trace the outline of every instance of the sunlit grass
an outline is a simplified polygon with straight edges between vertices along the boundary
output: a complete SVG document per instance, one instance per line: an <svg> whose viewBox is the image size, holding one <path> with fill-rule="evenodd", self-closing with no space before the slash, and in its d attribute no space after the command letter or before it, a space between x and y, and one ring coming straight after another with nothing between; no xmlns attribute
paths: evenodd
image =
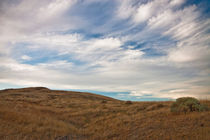
<svg viewBox="0 0 210 140"><path fill-rule="evenodd" d="M170 107L173 102L132 102L130 105L123 101L116 100L102 96L85 93L55 91L51 91L47 89L36 89L32 88L28 89L14 90L0 91L0 140L52 140L59 136L68 136L69 138L82 139L115 139L120 140L126 139L130 140L135 139L181 139L210 140L210 112L195 112L175 115L170 112ZM210 101L200 101L210 107Z"/></svg>

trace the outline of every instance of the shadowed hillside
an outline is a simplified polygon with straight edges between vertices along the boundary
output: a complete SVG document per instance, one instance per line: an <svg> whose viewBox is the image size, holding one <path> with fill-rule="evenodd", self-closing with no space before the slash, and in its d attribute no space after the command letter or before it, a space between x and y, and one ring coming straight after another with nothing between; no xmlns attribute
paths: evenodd
<svg viewBox="0 0 210 140"><path fill-rule="evenodd" d="M88 93L66 91L52 90L42 87L37 87L33 88L13 89L0 90L0 140L50 140L59 139L94 140L143 140L147 139L156 140L160 139L169 140L185 139L200 140L210 140L210 112L195 112L184 114L174 114L170 112L170 107L173 102L129 102L121 101L111 98L99 95ZM202 101L202 102L210 107L210 101Z"/></svg>

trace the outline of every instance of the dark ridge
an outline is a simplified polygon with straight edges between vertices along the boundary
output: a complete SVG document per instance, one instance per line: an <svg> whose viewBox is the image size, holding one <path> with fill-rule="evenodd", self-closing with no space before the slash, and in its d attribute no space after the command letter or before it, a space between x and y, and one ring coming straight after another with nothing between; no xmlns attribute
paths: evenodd
<svg viewBox="0 0 210 140"><path fill-rule="evenodd" d="M98 100L115 101L119 101L119 100L109 97L97 94L85 92L72 91L58 90L52 90L48 88L44 87L28 87L26 88L15 88L0 90L0 93L5 93L3 94L11 93L15 94L16 93L25 93L30 94L37 93L35 94L40 93L45 93L50 95L48 96L54 96L52 95L56 94L57 97L58 95L62 97L63 98L81 98L89 100ZM53 98L55 97L51 97Z"/></svg>
<svg viewBox="0 0 210 140"><path fill-rule="evenodd" d="M29 88L24 88L26 89L39 90L51 90L49 88L43 87L27 87Z"/></svg>
<svg viewBox="0 0 210 140"><path fill-rule="evenodd" d="M51 90L45 87L28 87L26 88L11 88L0 90L2 92L12 91L17 90L28 90L26 91L31 90Z"/></svg>

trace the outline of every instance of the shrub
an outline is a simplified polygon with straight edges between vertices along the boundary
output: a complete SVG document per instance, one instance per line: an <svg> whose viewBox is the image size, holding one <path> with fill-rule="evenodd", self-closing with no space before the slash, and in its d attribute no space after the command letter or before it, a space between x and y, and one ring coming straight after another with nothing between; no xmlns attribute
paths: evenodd
<svg viewBox="0 0 210 140"><path fill-rule="evenodd" d="M178 98L171 106L171 112L186 112L184 113L188 112L192 112L196 111L200 112L203 111L207 111L208 109L209 108L205 105L201 104L200 103L196 98L190 97L181 97L183 98Z"/></svg>
<svg viewBox="0 0 210 140"><path fill-rule="evenodd" d="M126 100L125 104L129 105L133 103L131 101L127 101Z"/></svg>
<svg viewBox="0 0 210 140"><path fill-rule="evenodd" d="M106 100L102 100L101 103L103 104L108 102Z"/></svg>

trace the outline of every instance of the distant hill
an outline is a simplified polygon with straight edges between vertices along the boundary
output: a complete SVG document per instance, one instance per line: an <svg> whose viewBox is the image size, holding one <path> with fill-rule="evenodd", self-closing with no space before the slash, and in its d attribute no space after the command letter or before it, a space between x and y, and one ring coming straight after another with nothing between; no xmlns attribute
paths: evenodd
<svg viewBox="0 0 210 140"><path fill-rule="evenodd" d="M43 87L28 87L30 88L0 90L0 140L69 140L106 140L154 140L186 139L195 140L210 140L210 112L196 112L184 114L174 114L170 112L170 107L173 102L141 102L121 101L108 97L90 93L55 90L53 90ZM202 102L210 107L210 101L202 101Z"/></svg>
<svg viewBox="0 0 210 140"><path fill-rule="evenodd" d="M9 95L16 95L18 94L30 96L30 95L37 96L41 94L41 96L45 97L49 97L50 98L56 96L62 96L62 98L68 98L77 99L84 100L82 99L89 100L95 100L99 101L102 100L113 101L117 101L117 99L113 99L113 98L100 95L91 93L83 92L70 91L56 90L51 90L45 87L27 87L29 88L12 89L10 89L0 90L0 93L5 93Z"/></svg>

